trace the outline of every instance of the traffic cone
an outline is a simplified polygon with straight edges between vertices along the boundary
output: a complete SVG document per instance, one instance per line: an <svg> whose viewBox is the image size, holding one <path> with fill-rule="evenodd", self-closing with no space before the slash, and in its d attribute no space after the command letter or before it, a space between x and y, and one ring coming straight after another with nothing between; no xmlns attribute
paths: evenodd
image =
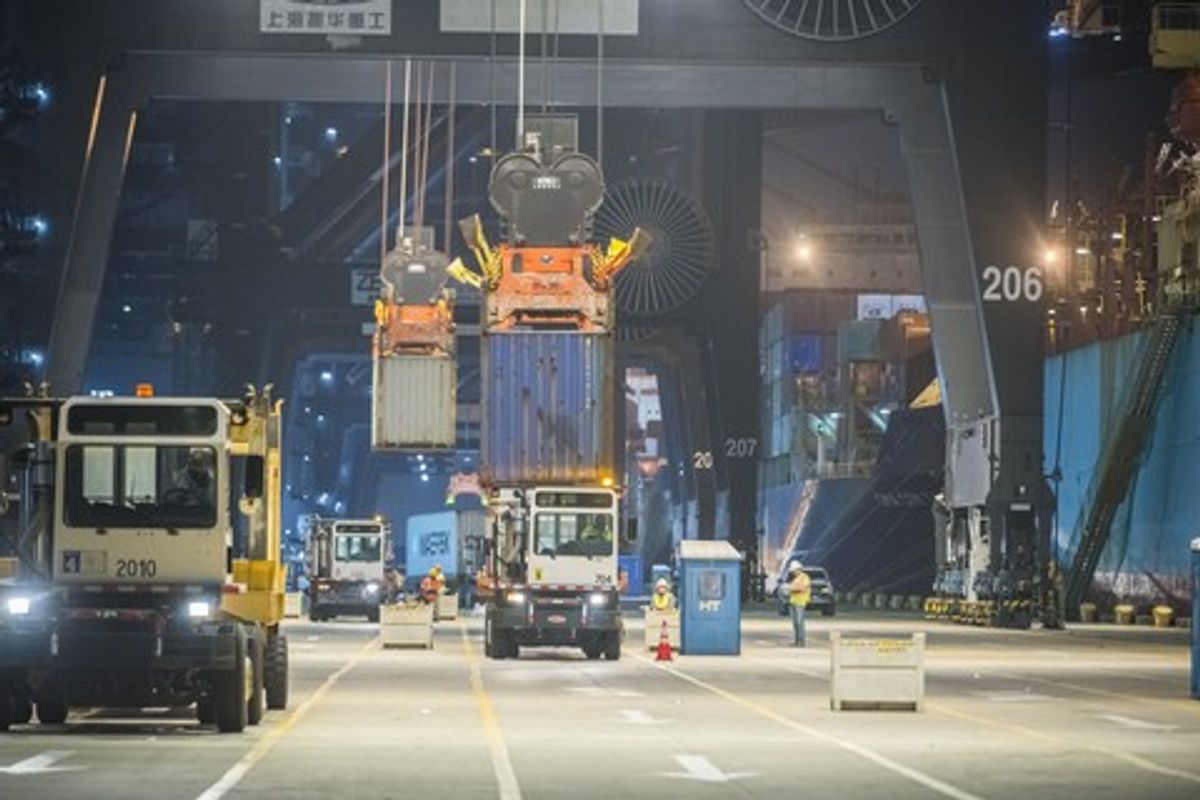
<svg viewBox="0 0 1200 800"><path fill-rule="evenodd" d="M656 654L656 662L669 662L673 660L672 650L668 630L668 624L666 620L663 620L659 641Z"/></svg>

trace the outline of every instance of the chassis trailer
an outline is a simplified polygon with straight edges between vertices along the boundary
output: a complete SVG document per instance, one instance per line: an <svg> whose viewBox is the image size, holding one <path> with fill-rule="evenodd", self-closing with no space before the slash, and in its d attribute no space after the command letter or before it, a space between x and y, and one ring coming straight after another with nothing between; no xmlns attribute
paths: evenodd
<svg viewBox="0 0 1200 800"><path fill-rule="evenodd" d="M377 623L385 582L385 570L391 555L390 527L383 519L343 520L327 519L316 516L311 519L308 544L309 586L309 618L316 623L342 615L361 615Z"/></svg>
<svg viewBox="0 0 1200 800"><path fill-rule="evenodd" d="M18 575L0 583L0 731L36 718L43 723L63 723L71 707L185 707L194 704L199 721L230 733L260 722L265 708L285 709L288 695L288 643L280 631L286 573L279 556L280 406L265 392L253 392L244 400L161 398L26 398L0 402L0 421L15 429L24 413L30 434L11 462L15 468L0 483L5 493L16 484ZM234 552L235 514L244 532L245 551Z"/></svg>
<svg viewBox="0 0 1200 800"><path fill-rule="evenodd" d="M620 657L623 628L619 600L617 542L618 494L612 488L538 487L493 490L491 531L485 585L479 587L480 594L488 598L485 609L485 655L495 659L517 658L521 646L564 646L581 648L588 658L616 660Z"/></svg>

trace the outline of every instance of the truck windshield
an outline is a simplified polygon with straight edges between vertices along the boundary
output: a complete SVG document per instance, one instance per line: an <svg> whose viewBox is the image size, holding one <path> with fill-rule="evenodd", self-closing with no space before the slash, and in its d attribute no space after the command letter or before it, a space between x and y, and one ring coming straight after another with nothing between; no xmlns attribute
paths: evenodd
<svg viewBox="0 0 1200 800"><path fill-rule="evenodd" d="M613 534L612 515L604 513L582 513L560 512L560 513L537 513L535 553L542 556L603 556L612 554Z"/></svg>
<svg viewBox="0 0 1200 800"><path fill-rule="evenodd" d="M377 535L341 535L336 537L335 544L335 560L343 562L378 562L381 558L381 537Z"/></svg>
<svg viewBox="0 0 1200 800"><path fill-rule="evenodd" d="M184 445L152 446L140 445L72 445L66 451L64 491L65 524L74 527L117 528L213 528L216 523L217 477L215 451L210 447Z"/></svg>

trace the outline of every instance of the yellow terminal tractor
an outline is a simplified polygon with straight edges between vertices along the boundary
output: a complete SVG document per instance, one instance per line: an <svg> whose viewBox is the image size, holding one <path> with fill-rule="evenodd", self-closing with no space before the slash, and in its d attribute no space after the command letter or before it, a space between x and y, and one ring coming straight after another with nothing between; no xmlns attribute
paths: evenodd
<svg viewBox="0 0 1200 800"><path fill-rule="evenodd" d="M0 731L36 718L47 724L63 723L71 706L186 707L194 704L199 722L235 733L261 721L265 708L285 709L288 695L288 648L281 630L286 572L280 558L281 403L252 387L241 400L158 398L139 387L138 397L29 397L0 401L0 433L17 434L22 441L9 458L0 459L1 521L15 531L16 574L0 580Z"/></svg>

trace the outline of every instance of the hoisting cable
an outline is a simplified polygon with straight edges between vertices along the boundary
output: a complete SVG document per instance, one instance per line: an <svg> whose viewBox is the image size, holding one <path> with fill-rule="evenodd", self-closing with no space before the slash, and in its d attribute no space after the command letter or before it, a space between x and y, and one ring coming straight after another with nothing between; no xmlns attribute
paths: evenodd
<svg viewBox="0 0 1200 800"><path fill-rule="evenodd" d="M450 72L448 90L448 125L444 183L444 251L448 256L452 247L452 235L455 183L455 165L456 83L456 62L452 61L450 65Z"/></svg>
<svg viewBox="0 0 1200 800"><path fill-rule="evenodd" d="M603 0L597 0L598 10L597 64L596 83L597 107L596 150L596 160L598 165L603 167L603 74L604 52L604 32L605 26Z"/></svg>
<svg viewBox="0 0 1200 800"><path fill-rule="evenodd" d="M409 108L411 85L411 59L406 57L405 62L404 95L404 107L402 117L402 141L400 155L399 219L398 224L397 241L403 238L405 231L406 205L407 199L407 168L409 133Z"/></svg>
<svg viewBox="0 0 1200 800"><path fill-rule="evenodd" d="M392 90L392 62L389 58L386 67L384 109L384 133L381 187L380 263L381 271L386 260L388 248L389 190L389 181L391 150Z"/></svg>

